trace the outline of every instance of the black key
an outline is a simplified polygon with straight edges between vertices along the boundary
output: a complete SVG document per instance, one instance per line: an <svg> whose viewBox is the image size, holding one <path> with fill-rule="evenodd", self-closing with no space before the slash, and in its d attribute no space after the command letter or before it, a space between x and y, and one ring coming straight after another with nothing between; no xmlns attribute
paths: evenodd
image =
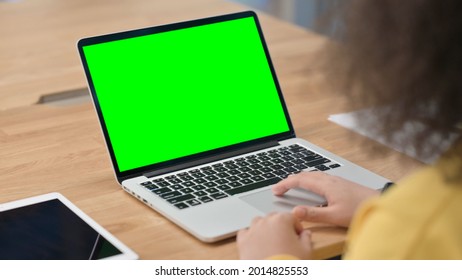
<svg viewBox="0 0 462 280"><path fill-rule="evenodd" d="M282 150L284 151L280 151L280 155L281 154L285 156L288 156L293 153L287 150Z"/></svg>
<svg viewBox="0 0 462 280"><path fill-rule="evenodd" d="M220 178L214 175L208 175L210 176L207 176L204 178L210 181L213 181L218 179Z"/></svg>
<svg viewBox="0 0 462 280"><path fill-rule="evenodd" d="M240 180L240 178L236 176L229 176L231 177L227 177L227 180L232 182Z"/></svg>
<svg viewBox="0 0 462 280"><path fill-rule="evenodd" d="M224 193L220 192L219 193L215 193L210 195L212 197L217 200L220 199L227 197L228 195Z"/></svg>
<svg viewBox="0 0 462 280"><path fill-rule="evenodd" d="M267 180L258 182L248 185L240 187L234 188L230 190L225 191L227 194L232 195L233 195L249 191L265 187L270 185L275 184L281 180L282 179L276 177Z"/></svg>
<svg viewBox="0 0 462 280"><path fill-rule="evenodd" d="M311 167L323 164L330 162L331 161L325 158L323 158L313 161L305 163L307 165L310 167Z"/></svg>
<svg viewBox="0 0 462 280"><path fill-rule="evenodd" d="M292 167L287 167L289 168L285 168L284 171L286 171L288 173L297 173L295 172L300 171Z"/></svg>
<svg viewBox="0 0 462 280"><path fill-rule="evenodd" d="M190 187L196 185L194 182L190 181L185 181L187 182L183 182L181 185L185 187Z"/></svg>
<svg viewBox="0 0 462 280"><path fill-rule="evenodd" d="M238 173L242 173L238 170L236 169L232 169L228 171L228 174L235 175L240 174Z"/></svg>
<svg viewBox="0 0 462 280"><path fill-rule="evenodd" d="M233 187L233 188L242 186L242 184L238 182L232 182L228 184L229 186Z"/></svg>
<svg viewBox="0 0 462 280"><path fill-rule="evenodd" d="M198 199L204 203L210 202L214 200L207 196L203 196Z"/></svg>
<svg viewBox="0 0 462 280"><path fill-rule="evenodd" d="M320 159L324 158L323 157L319 155L310 155L312 156L308 156L301 158L306 162L308 162Z"/></svg>
<svg viewBox="0 0 462 280"><path fill-rule="evenodd" d="M228 180L224 179L218 179L220 180L217 180L214 182L220 185L223 185L228 183Z"/></svg>
<svg viewBox="0 0 462 280"><path fill-rule="evenodd" d="M329 166L331 169L340 167L340 165L338 164L331 164L333 165L329 165Z"/></svg>
<svg viewBox="0 0 462 280"><path fill-rule="evenodd" d="M264 178L268 179L276 177L276 175L272 173L266 173L262 175Z"/></svg>
<svg viewBox="0 0 462 280"><path fill-rule="evenodd" d="M312 155L314 156L319 155L311 151L301 151L300 154L307 156L312 156Z"/></svg>
<svg viewBox="0 0 462 280"><path fill-rule="evenodd" d="M173 178L168 180L171 184L178 184L182 182L183 181L177 178Z"/></svg>
<svg viewBox="0 0 462 280"><path fill-rule="evenodd" d="M189 171L190 174L194 174L200 172L200 170L198 169L194 169Z"/></svg>
<svg viewBox="0 0 462 280"><path fill-rule="evenodd" d="M197 197L207 196L206 195L208 194L206 192L202 191L198 191L193 194Z"/></svg>
<svg viewBox="0 0 462 280"><path fill-rule="evenodd" d="M292 156L296 158L303 158L307 156L301 153L297 153L292 155Z"/></svg>
<svg viewBox="0 0 462 280"><path fill-rule="evenodd" d="M228 185L220 185L222 186L218 186L217 188L224 191L225 190L231 189L232 188Z"/></svg>
<svg viewBox="0 0 462 280"><path fill-rule="evenodd" d="M185 189L181 189L180 191L185 194L188 194L194 192L194 190L190 188L183 188Z"/></svg>
<svg viewBox="0 0 462 280"><path fill-rule="evenodd" d="M210 193L210 194L219 192L219 190L215 188L208 188L210 189L206 189L206 192Z"/></svg>
<svg viewBox="0 0 462 280"><path fill-rule="evenodd" d="M289 173L283 170L276 170L278 171L274 171L273 173L279 176L281 176L281 177L286 175L289 174Z"/></svg>
<svg viewBox="0 0 462 280"><path fill-rule="evenodd" d="M224 167L218 167L214 169L215 171L219 172L223 172L228 171L228 169Z"/></svg>
<svg viewBox="0 0 462 280"><path fill-rule="evenodd" d="M254 155L251 155L244 157L249 160L250 159L254 159L257 157Z"/></svg>
<svg viewBox="0 0 462 280"><path fill-rule="evenodd" d="M218 173L216 171L212 170L204 170L202 173L206 175L212 175Z"/></svg>
<svg viewBox="0 0 462 280"><path fill-rule="evenodd" d="M166 187L170 185L172 185L166 181L162 181L160 182L156 182L156 185L160 187Z"/></svg>
<svg viewBox="0 0 462 280"><path fill-rule="evenodd" d="M240 174L239 174L236 176L242 179L248 178L252 176L248 173L242 173Z"/></svg>
<svg viewBox="0 0 462 280"><path fill-rule="evenodd" d="M295 158L291 156L284 156L280 159L282 159L286 161L293 161Z"/></svg>
<svg viewBox="0 0 462 280"><path fill-rule="evenodd" d="M237 169L242 172L248 172L252 171L252 169L248 167L244 167Z"/></svg>
<svg viewBox="0 0 462 280"><path fill-rule="evenodd" d="M263 173L261 171L257 170L253 170L249 172L248 173L254 176L260 175Z"/></svg>
<svg viewBox="0 0 462 280"><path fill-rule="evenodd" d="M211 166L215 168L220 167L224 165L221 163L216 163L218 164L214 164Z"/></svg>
<svg viewBox="0 0 462 280"><path fill-rule="evenodd" d="M169 203L174 204L187 200L192 199L194 199L194 196L191 194L185 194L187 195L178 196L167 200Z"/></svg>
<svg viewBox="0 0 462 280"><path fill-rule="evenodd" d="M163 188L159 188L159 189L152 190L152 192L159 195L165 193L173 191L170 188L166 187Z"/></svg>
<svg viewBox="0 0 462 280"><path fill-rule="evenodd" d="M247 185L252 183L254 182L250 179L244 179L239 182L245 185Z"/></svg>
<svg viewBox="0 0 462 280"><path fill-rule="evenodd" d="M153 182L156 183L162 182L165 181L163 178L156 178L158 179L154 179Z"/></svg>
<svg viewBox="0 0 462 280"><path fill-rule="evenodd" d="M195 178L201 178L206 176L206 174L199 172L198 172L191 175Z"/></svg>
<svg viewBox="0 0 462 280"><path fill-rule="evenodd" d="M277 164L270 167L270 168L274 170L277 170L284 169L284 166L280 165L281 164Z"/></svg>
<svg viewBox="0 0 462 280"><path fill-rule="evenodd" d="M315 166L315 168L321 171L325 171L330 169L330 168L324 165L317 165L319 166Z"/></svg>
<svg viewBox="0 0 462 280"><path fill-rule="evenodd" d="M273 171L274 170L268 167L266 167L259 170L262 172L267 173L268 173Z"/></svg>
<svg viewBox="0 0 462 280"><path fill-rule="evenodd" d="M235 162L233 160L229 160L222 163L227 167L227 165L232 164Z"/></svg>
<svg viewBox="0 0 462 280"><path fill-rule="evenodd" d="M182 194L182 193L178 191L175 191L171 192L160 194L160 198L161 197L165 199L169 199L174 197L181 196Z"/></svg>
<svg viewBox="0 0 462 280"><path fill-rule="evenodd" d="M298 170L302 170L308 168L308 166L304 164L298 164L292 167Z"/></svg>
<svg viewBox="0 0 462 280"><path fill-rule="evenodd" d="M234 169L239 168L239 166L233 163L229 163L231 164L224 165L229 169Z"/></svg>
<svg viewBox="0 0 462 280"><path fill-rule="evenodd" d="M275 164L279 164L284 162L285 161L281 158L277 158L270 161L273 162Z"/></svg>
<svg viewBox="0 0 462 280"><path fill-rule="evenodd" d="M152 185L152 182L148 181L146 182L139 183L141 184L139 185L145 186Z"/></svg>
<svg viewBox="0 0 462 280"><path fill-rule="evenodd" d="M293 151L306 150L306 149L297 144L294 144L289 146L289 150Z"/></svg>
<svg viewBox="0 0 462 280"><path fill-rule="evenodd" d="M292 163L293 162L284 162L279 165L281 165L285 167L290 167L296 164Z"/></svg>
<svg viewBox="0 0 462 280"><path fill-rule="evenodd" d="M267 161L271 160L271 158L265 155L257 157L262 161Z"/></svg>
<svg viewBox="0 0 462 280"><path fill-rule="evenodd" d="M272 165L274 164L270 161L266 161L259 163L263 166L267 167Z"/></svg>
<svg viewBox="0 0 462 280"><path fill-rule="evenodd" d="M184 188L183 186L179 185L174 185L169 187L174 190L178 190Z"/></svg>
<svg viewBox="0 0 462 280"><path fill-rule="evenodd" d="M185 175L181 177L180 178L184 181L189 181L194 179L195 178L189 175Z"/></svg>
<svg viewBox="0 0 462 280"><path fill-rule="evenodd" d="M165 179L169 180L177 178L176 177L176 175L168 175L170 176L166 176Z"/></svg>
<svg viewBox="0 0 462 280"><path fill-rule="evenodd" d="M186 172L180 172L182 173L178 173L177 176L182 177L186 176L189 174Z"/></svg>
<svg viewBox="0 0 462 280"><path fill-rule="evenodd" d="M203 171L207 170L211 170L213 168L210 166L206 166L199 169Z"/></svg>
<svg viewBox="0 0 462 280"><path fill-rule="evenodd" d="M194 206L201 204L202 203L198 200L196 199L193 199L186 201L189 205Z"/></svg>
<svg viewBox="0 0 462 280"><path fill-rule="evenodd" d="M265 180L265 178L261 176L255 176L251 178L253 181L258 181L256 182L261 181Z"/></svg>
<svg viewBox="0 0 462 280"><path fill-rule="evenodd" d="M174 205L179 209L184 209L190 207L188 205L182 202Z"/></svg>
<svg viewBox="0 0 462 280"><path fill-rule="evenodd" d="M206 187L202 185L195 185L197 186L193 186L192 188L197 191L200 191L206 189Z"/></svg>
<svg viewBox="0 0 462 280"><path fill-rule="evenodd" d="M245 161L240 161L236 163L238 165L242 167L250 165L251 164Z"/></svg>
<svg viewBox="0 0 462 280"><path fill-rule="evenodd" d="M257 164L261 161L260 160L253 158L254 159L250 159L246 161L249 162L251 164Z"/></svg>
<svg viewBox="0 0 462 280"><path fill-rule="evenodd" d="M195 182L197 184L202 184L207 182L208 181L203 178L199 178L192 181Z"/></svg>
<svg viewBox="0 0 462 280"><path fill-rule="evenodd" d="M152 185L147 185L143 187L151 191L155 190L159 188L158 186L154 185L150 184Z"/></svg>
<svg viewBox="0 0 462 280"><path fill-rule="evenodd" d="M208 183L204 183L203 185L209 188L217 186L217 184L213 182L206 182Z"/></svg>
<svg viewBox="0 0 462 280"><path fill-rule="evenodd" d="M215 175L221 178L225 178L231 176L229 174L225 172L222 172Z"/></svg>
<svg viewBox="0 0 462 280"><path fill-rule="evenodd" d="M249 167L254 170L263 168L263 166L259 164L252 164L254 165L250 165Z"/></svg>
<svg viewBox="0 0 462 280"><path fill-rule="evenodd" d="M274 154L270 154L269 156L274 159L277 158L281 157L282 156L277 153L272 153Z"/></svg>

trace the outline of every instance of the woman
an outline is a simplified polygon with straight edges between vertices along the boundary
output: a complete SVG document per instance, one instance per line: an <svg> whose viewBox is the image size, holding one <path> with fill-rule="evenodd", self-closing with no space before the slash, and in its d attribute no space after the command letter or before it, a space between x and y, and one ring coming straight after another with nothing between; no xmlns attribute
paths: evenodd
<svg viewBox="0 0 462 280"><path fill-rule="evenodd" d="M375 117L357 120L363 125L386 137L388 141L412 147L422 155L430 155L440 149L441 139L454 139L452 146L437 162L402 180L383 194L337 177L318 172L304 173L291 176L273 187L274 194L279 196L294 186L308 189L326 197L329 206L316 208L301 206L294 208L291 214L273 214L263 218L255 218L250 228L238 232L237 241L241 258L246 259L279 258L310 258L312 249L309 231L301 227L300 220L331 223L349 228L346 251L344 255L345 259L462 259L462 143L460 127L462 120L462 0L412 0L404 1L392 0L354 0L348 2L343 11L344 26L340 46L329 53L342 79L339 84L343 91L347 87L352 104L372 109ZM405 139L396 137L396 132L409 122L419 129Z"/></svg>

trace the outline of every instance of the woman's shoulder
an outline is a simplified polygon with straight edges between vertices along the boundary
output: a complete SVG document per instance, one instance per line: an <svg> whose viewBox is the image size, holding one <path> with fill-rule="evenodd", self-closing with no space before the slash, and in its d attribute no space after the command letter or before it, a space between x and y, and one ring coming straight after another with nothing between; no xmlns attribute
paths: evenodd
<svg viewBox="0 0 462 280"><path fill-rule="evenodd" d="M357 258L382 258L401 259L412 258L416 259L439 258L462 258L462 224L459 213L462 213L462 179L447 178L447 172L440 168L451 168L459 164L457 159L452 158L442 158L436 165L427 167L419 171L399 182L381 197L365 204L356 216L350 229L349 244L349 253L346 257Z"/></svg>

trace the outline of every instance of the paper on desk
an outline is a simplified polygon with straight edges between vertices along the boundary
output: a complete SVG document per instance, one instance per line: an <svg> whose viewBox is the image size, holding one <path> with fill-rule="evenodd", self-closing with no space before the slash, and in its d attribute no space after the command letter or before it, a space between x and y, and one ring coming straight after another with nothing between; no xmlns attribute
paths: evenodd
<svg viewBox="0 0 462 280"><path fill-rule="evenodd" d="M445 140L436 135L430 135L428 138L438 142L440 148L438 152L430 156L425 157L421 156L418 156L415 150L412 146L403 147L392 143L388 143L382 136L376 135L372 132L365 129L359 126L355 118L360 113L362 118L367 117L367 114L372 114L372 112L366 110L330 115L328 120L353 131L359 134L367 137L378 142L399 152L403 153L424 163L429 164L433 163L441 154L449 148L457 137L454 135ZM397 137L405 137L405 135L412 134L420 127L414 123L406 123L403 130L397 133Z"/></svg>

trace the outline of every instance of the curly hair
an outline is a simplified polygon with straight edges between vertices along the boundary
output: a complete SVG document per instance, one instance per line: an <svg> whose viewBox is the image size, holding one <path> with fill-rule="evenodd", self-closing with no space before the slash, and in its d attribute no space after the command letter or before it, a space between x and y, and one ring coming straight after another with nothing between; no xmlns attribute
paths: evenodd
<svg viewBox="0 0 462 280"><path fill-rule="evenodd" d="M408 0L404 1L394 0L351 0L342 5L340 20L342 28L337 30L340 43L332 45L329 62L339 72L334 76L340 89L347 92L355 107L370 108L374 111L373 118L358 118L359 123L383 136L389 141L401 145L412 145L419 155L428 155L439 150L440 141L434 139L446 139L451 136L460 139L460 126L462 122L462 0ZM404 139L395 137L405 124L410 122L420 124L418 130ZM457 153L462 156L460 149Z"/></svg>

